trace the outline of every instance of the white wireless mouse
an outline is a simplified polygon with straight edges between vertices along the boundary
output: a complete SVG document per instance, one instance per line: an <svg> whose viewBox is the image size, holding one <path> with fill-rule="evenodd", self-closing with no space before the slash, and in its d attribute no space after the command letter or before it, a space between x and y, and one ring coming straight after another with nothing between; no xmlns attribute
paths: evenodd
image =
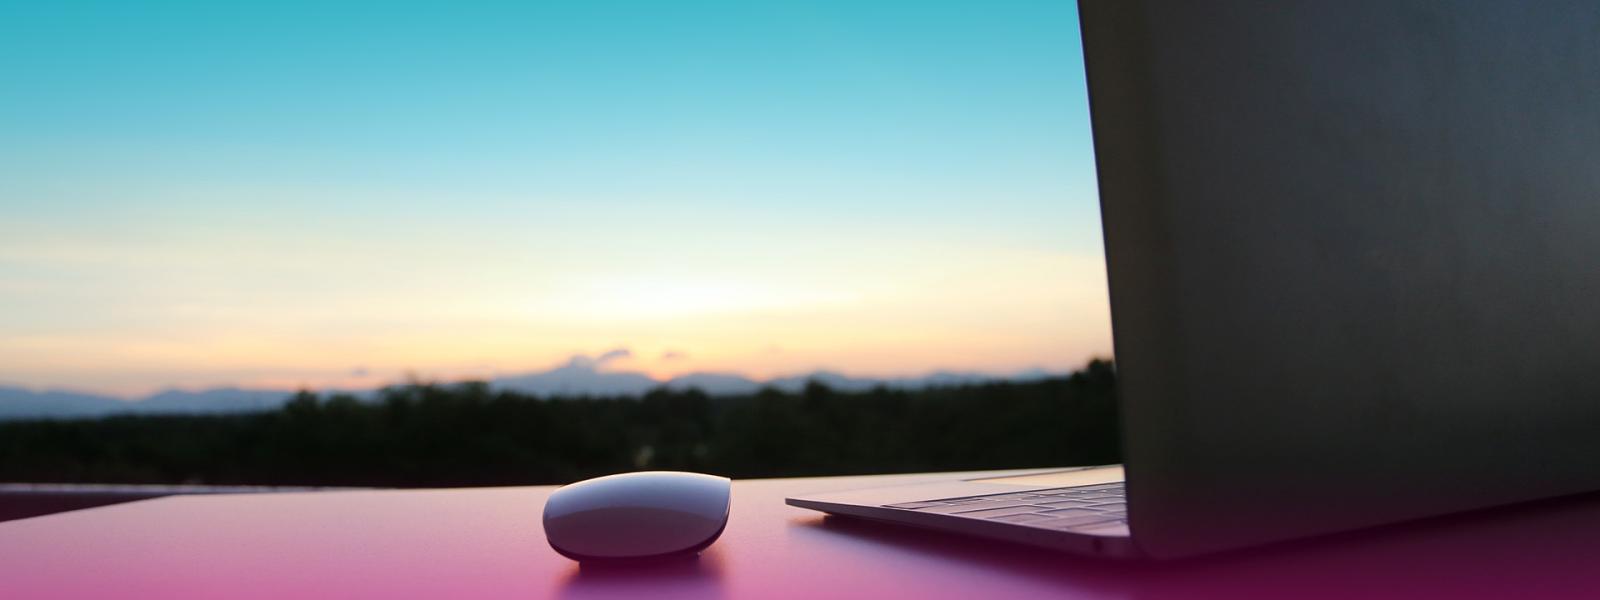
<svg viewBox="0 0 1600 600"><path fill-rule="evenodd" d="M646 558L699 552L715 541L725 528L730 508L731 484L728 478L688 472L652 471L612 475L582 481L559 488L547 500L543 514L543 526L549 545L563 556L580 561Z"/></svg>

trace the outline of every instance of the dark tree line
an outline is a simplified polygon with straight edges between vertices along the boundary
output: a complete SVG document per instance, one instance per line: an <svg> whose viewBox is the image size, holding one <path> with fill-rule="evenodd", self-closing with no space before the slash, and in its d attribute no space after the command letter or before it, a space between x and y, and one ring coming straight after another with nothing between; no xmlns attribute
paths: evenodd
<svg viewBox="0 0 1600 600"><path fill-rule="evenodd" d="M814 383L795 395L767 388L751 396L711 397L699 391L656 390L640 398L542 398L511 392L494 392L484 383L397 386L383 390L376 401L300 392L280 411L230 416L119 416L100 419L0 422L0 481L368 486L453 486L562 483L603 474L640 469L691 470L743 478L1035 467L1118 463L1114 368L1097 360L1071 376L1024 383L1000 383L910 391L884 388L848 394Z"/></svg>

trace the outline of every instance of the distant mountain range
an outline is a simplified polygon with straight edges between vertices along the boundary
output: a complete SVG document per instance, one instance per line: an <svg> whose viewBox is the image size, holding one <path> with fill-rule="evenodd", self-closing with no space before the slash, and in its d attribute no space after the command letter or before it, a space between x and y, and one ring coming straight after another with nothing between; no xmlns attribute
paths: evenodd
<svg viewBox="0 0 1600 600"><path fill-rule="evenodd" d="M546 396L639 396L659 386L678 391L695 387L711 395L726 396L751 394L766 386L791 393L799 391L811 380L841 391L865 391L880 386L896 389L915 389L976 384L998 380L1031 381L1056 375L1036 368L1004 377L974 372L937 371L921 377L889 378L860 378L829 371L758 381L736 374L714 373L692 373L661 381L639 372L601 370L594 361L576 359L547 371L493 378L490 388ZM43 418L79 418L126 414L227 414L265 411L280 408L294 392L290 390L225 387L194 391L166 390L140 399L128 400L102 395L57 390L37 391L19 387L0 386L0 420ZM374 389L349 392L364 398L373 396Z"/></svg>
<svg viewBox="0 0 1600 600"><path fill-rule="evenodd" d="M57 390L35 391L18 387L0 386L0 420L32 418L69 418L96 417L117 414L222 414L271 410L282 406L292 392L277 390L219 388L197 391L167 390L136 400L128 400L93 394Z"/></svg>
<svg viewBox="0 0 1600 600"><path fill-rule="evenodd" d="M578 357L559 367L541 372L497 378L490 381L491 388L547 396L638 396L658 387L679 390L697 388L711 395L726 396L750 394L768 386L790 393L801 391L809 381L817 381L833 389L854 392L865 391L881 385L893 389L916 389L974 384L1000 380L1029 381L1052 377L1052 373L1039 369L1033 369L1005 376L973 372L938 371L919 377L889 378L858 378L827 370L761 381L736 374L703 372L681 375L662 382L640 372L600 370L593 361Z"/></svg>

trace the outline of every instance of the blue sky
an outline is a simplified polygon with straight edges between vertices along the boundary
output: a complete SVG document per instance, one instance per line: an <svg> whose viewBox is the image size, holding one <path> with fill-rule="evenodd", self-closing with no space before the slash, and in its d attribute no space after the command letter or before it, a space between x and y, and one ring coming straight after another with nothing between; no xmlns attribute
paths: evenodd
<svg viewBox="0 0 1600 600"><path fill-rule="evenodd" d="M0 8L0 363L0 381L131 393L168 385L332 385L414 371L447 378L519 371L616 346L634 348L635 368L663 376L691 369L777 374L824 367L859 373L900 374L936 368L1067 368L1110 351L1088 119L1074 2L863 2L181 3L10 3Z"/></svg>

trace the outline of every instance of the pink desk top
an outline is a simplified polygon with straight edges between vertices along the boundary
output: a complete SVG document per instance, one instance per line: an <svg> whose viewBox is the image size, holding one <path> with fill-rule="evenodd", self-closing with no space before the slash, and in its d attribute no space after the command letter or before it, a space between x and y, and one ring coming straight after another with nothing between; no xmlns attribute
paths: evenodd
<svg viewBox="0 0 1600 600"><path fill-rule="evenodd" d="M0 599L249 598L768 598L1147 598L1600 597L1600 498L1564 500L1193 561L1163 564L1123 564L1069 557L938 533L834 518L783 505L785 495L917 481L926 476L900 476L736 481L732 518L724 536L698 560L640 569L582 569L548 549L540 530L539 514L549 487L406 491L365 491L171 497L0 523Z"/></svg>

